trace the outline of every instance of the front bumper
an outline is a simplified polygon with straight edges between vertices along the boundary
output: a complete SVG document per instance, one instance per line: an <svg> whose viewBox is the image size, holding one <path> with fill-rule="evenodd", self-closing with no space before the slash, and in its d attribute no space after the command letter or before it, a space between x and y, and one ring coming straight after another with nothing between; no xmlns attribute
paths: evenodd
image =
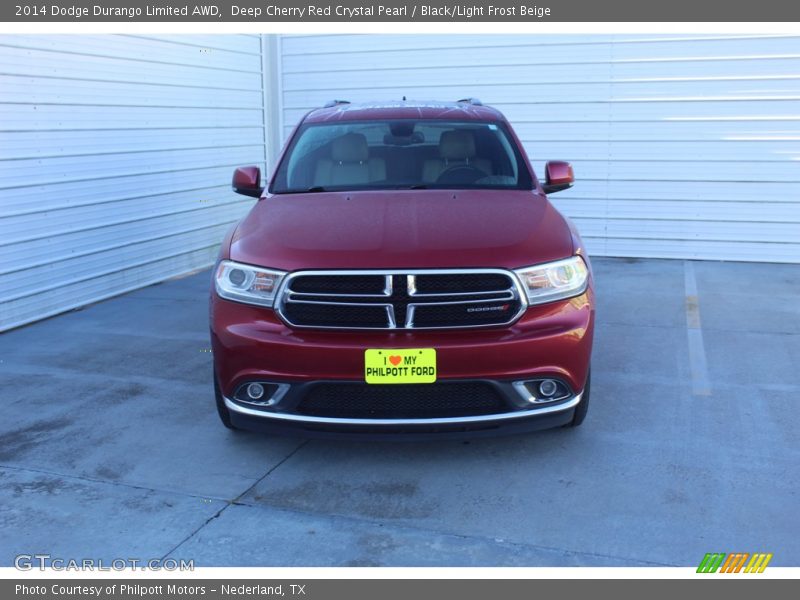
<svg viewBox="0 0 800 600"><path fill-rule="evenodd" d="M224 397L225 406L229 410L232 423L242 429L284 434L296 434L315 437L342 436L383 439L396 434L402 434L404 438L425 437L431 435L474 436L518 433L566 425L572 421L575 409L582 400L582 392L561 401L525 409L514 409L493 414L469 415L450 417L411 418L328 417L282 412L254 406ZM299 384L284 395L283 399L306 395L309 384ZM501 388L512 394L513 386L507 382L484 382ZM518 398L508 397L509 403L519 404Z"/></svg>
<svg viewBox="0 0 800 600"><path fill-rule="evenodd" d="M530 307L515 324L503 328L441 331L337 331L299 330L288 328L272 310L223 300L212 293L211 310L211 334L216 376L224 403L230 413L233 424L241 428L271 431L380 433L491 432L500 429L510 432L555 427L570 422L588 376L594 324L593 292L591 286L584 294L567 300ZM438 377L437 383L479 381L497 387L509 404L496 412L477 415L440 415L423 418L345 418L340 416L297 414L293 401L317 384L328 382L364 383L364 350L370 348L436 348ZM569 399L548 405L525 407L512 383L542 377L558 379L572 391ZM250 406L234 398L241 386L254 381L276 382L292 389L279 404L268 409ZM379 385L368 388L385 388L393 386Z"/></svg>

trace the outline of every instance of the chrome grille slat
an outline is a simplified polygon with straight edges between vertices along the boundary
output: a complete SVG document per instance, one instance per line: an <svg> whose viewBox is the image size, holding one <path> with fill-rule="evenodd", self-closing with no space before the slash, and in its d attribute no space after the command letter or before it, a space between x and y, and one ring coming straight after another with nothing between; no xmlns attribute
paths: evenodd
<svg viewBox="0 0 800 600"><path fill-rule="evenodd" d="M341 298L345 299L350 298L387 298L391 296L391 294L369 295L371 294L347 294L319 293L299 292L289 291L288 294L291 298L303 298L324 296L334 298Z"/></svg>
<svg viewBox="0 0 800 600"><path fill-rule="evenodd" d="M518 278L510 271L499 269L470 269L422 270L354 270L332 271L298 271L287 276L278 292L276 306L277 313L288 325L301 328L390 330L397 329L449 329L506 326L517 320L528 306ZM380 276L386 279L383 294L346 292L349 276L355 287L363 289L365 278ZM427 289L448 289L452 290L420 293L417 288L417 278L425 278ZM313 291L313 282L325 281L328 288L337 292ZM385 310L385 324L379 327L376 309ZM315 306L321 306L325 314L309 315ZM456 290L463 283L482 289ZM507 283L501 289L485 289L496 287L502 279ZM297 282L303 291L294 291L293 284ZM374 280L370 285L373 290L378 282ZM357 307L363 307L363 314L358 314ZM332 313L338 305L343 310Z"/></svg>
<svg viewBox="0 0 800 600"><path fill-rule="evenodd" d="M514 299L514 294L510 292L496 298L486 299L478 299L463 301L453 300L455 301L434 301L422 303L409 303L408 306L431 306L448 305L471 304L489 303L508 300L509 301ZM492 292L495 294L500 294L500 292Z"/></svg>
<svg viewBox="0 0 800 600"><path fill-rule="evenodd" d="M329 291L320 288L319 285L325 286L318 281L316 291L312 292L293 290L290 292L294 295L315 296L323 295L333 297L354 297L377 298L388 297L392 295L392 283L393 277L390 275L357 275L353 276L358 280L358 285L362 286L366 283L363 279L380 277L383 281L381 293L357 292L349 291L345 293ZM307 286L308 279L312 281L321 279L328 280L335 279L337 275L329 273L322 275L311 275L305 276Z"/></svg>
<svg viewBox="0 0 800 600"><path fill-rule="evenodd" d="M410 297L414 298L418 297L422 298L433 297L462 296L479 296L497 294L507 290L496 290L494 291L482 291L464 292L442 293L427 293L423 294L417 293L409 294Z"/></svg>

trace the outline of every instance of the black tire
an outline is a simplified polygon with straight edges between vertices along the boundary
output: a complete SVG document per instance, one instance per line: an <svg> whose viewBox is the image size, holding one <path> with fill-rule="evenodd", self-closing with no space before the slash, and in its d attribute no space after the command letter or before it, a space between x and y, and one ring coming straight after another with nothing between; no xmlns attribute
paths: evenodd
<svg viewBox="0 0 800 600"><path fill-rule="evenodd" d="M238 427L234 426L231 420L230 411L225 405L215 373L213 375L216 406L219 417L224 426L228 429L235 431L241 431Z"/></svg>
<svg viewBox="0 0 800 600"><path fill-rule="evenodd" d="M581 401L575 409L573 420L564 427L573 428L580 426L584 421L588 411L590 398L590 391L591 371L589 371L584 388L583 396Z"/></svg>

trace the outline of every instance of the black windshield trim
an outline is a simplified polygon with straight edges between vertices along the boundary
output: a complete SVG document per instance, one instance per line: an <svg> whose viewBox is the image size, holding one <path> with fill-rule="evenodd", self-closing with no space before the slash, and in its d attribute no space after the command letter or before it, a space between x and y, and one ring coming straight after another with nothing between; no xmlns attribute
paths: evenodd
<svg viewBox="0 0 800 600"><path fill-rule="evenodd" d="M323 190L315 188L309 189L305 188L288 190L277 192L269 192L274 195L333 193L370 191L383 191L387 192L404 191L463 191L486 190L521 191L533 191L534 188L514 186L480 185L473 185L463 184L458 187L446 185L427 184L423 186L353 186L337 187L327 186Z"/></svg>

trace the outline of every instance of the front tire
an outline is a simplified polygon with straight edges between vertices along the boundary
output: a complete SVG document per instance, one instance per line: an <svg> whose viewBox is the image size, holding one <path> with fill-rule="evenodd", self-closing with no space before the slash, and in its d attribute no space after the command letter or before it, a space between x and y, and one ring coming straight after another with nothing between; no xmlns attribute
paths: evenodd
<svg viewBox="0 0 800 600"><path fill-rule="evenodd" d="M231 420L230 412L225 403L215 374L213 372L214 388L217 412L222 423L227 429L235 431L240 431L240 429L234 425Z"/></svg>
<svg viewBox="0 0 800 600"><path fill-rule="evenodd" d="M590 398L590 391L591 371L589 371L584 388L582 400L575 409L573 420L564 427L573 428L580 426L584 421L588 411Z"/></svg>

